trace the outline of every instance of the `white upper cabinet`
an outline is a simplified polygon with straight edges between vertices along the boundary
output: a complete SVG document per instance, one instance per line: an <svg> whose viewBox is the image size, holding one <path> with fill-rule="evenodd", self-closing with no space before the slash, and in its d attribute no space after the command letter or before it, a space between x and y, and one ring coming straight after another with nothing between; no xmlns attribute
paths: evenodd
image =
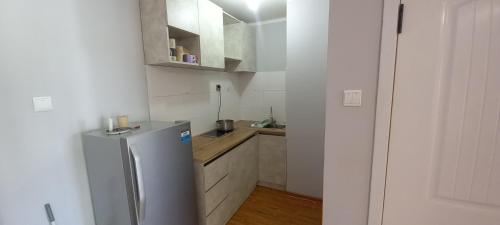
<svg viewBox="0 0 500 225"><path fill-rule="evenodd" d="M255 28L223 12L222 8L208 0L140 0L141 17L145 63L151 65L209 70L224 70L232 72L256 72L256 39Z"/></svg>
<svg viewBox="0 0 500 225"><path fill-rule="evenodd" d="M206 67L223 69L225 68L224 51L224 34L223 15L223 11L220 7L208 0L198 0L199 10L200 39L200 46L201 58L200 62L202 66Z"/></svg>
<svg viewBox="0 0 500 225"><path fill-rule="evenodd" d="M243 72L256 72L256 35L255 28L243 22L237 22L239 23L228 24L224 26L225 47L226 67L226 71Z"/></svg>
<svg viewBox="0 0 500 225"><path fill-rule="evenodd" d="M243 40L243 36L242 38L244 26L238 22L233 24L228 24L224 26L225 48L225 57L228 59L233 60L237 60L241 61L242 57L242 45L241 41Z"/></svg>
<svg viewBox="0 0 500 225"><path fill-rule="evenodd" d="M167 16L167 22L169 26L172 26L182 30L190 32L194 34L199 34L200 32L199 20L198 9L198 0L166 0Z"/></svg>
<svg viewBox="0 0 500 225"><path fill-rule="evenodd" d="M253 27L247 24L245 24L242 37L243 37L242 42L242 61L236 71L251 72L255 72L257 71L256 54L256 32L255 27Z"/></svg>

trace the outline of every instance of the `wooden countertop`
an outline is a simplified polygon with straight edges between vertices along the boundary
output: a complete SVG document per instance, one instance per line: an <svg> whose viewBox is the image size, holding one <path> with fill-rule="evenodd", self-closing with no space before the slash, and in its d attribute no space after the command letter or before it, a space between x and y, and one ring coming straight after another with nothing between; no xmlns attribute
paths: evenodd
<svg viewBox="0 0 500 225"><path fill-rule="evenodd" d="M285 136L287 132L283 129L257 128L251 128L250 125L253 121L236 121L235 124L235 130L232 132L221 137L209 137L200 135L193 137L193 157L195 162L203 164L208 162L220 156L234 148L252 137L257 134Z"/></svg>

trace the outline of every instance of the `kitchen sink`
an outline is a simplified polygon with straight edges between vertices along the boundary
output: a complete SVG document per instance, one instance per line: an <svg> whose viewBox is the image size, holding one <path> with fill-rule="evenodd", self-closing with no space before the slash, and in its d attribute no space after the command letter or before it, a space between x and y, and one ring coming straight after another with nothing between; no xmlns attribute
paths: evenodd
<svg viewBox="0 0 500 225"><path fill-rule="evenodd" d="M255 122L250 125L250 127L257 128L266 128L281 129L285 129L286 127L286 125L284 124L278 124L274 122L270 122L269 120L263 120L265 121Z"/></svg>
<svg viewBox="0 0 500 225"><path fill-rule="evenodd" d="M255 122L250 125L250 127L257 128L264 128L281 129L285 129L287 125L283 124L278 124L276 120L274 119L273 114L273 109L271 105L270 110L270 118L262 121Z"/></svg>

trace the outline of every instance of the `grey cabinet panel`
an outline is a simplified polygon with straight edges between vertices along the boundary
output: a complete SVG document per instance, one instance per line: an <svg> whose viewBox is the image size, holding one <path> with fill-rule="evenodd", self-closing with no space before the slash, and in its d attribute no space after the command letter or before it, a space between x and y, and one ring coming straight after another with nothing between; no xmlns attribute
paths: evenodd
<svg viewBox="0 0 500 225"><path fill-rule="evenodd" d="M221 180L212 188L206 193L205 198L205 206L206 210L205 215L207 216L224 200L225 200L229 193L229 188L228 177L226 177Z"/></svg>
<svg viewBox="0 0 500 225"><path fill-rule="evenodd" d="M256 33L255 28L243 22L239 22L239 23L224 25L225 50L225 56L228 60L226 62L226 71L245 72L256 72Z"/></svg>
<svg viewBox="0 0 500 225"><path fill-rule="evenodd" d="M207 191L229 173L229 155L227 154L205 166L204 171L204 178L204 185L205 189L203 190Z"/></svg>
<svg viewBox="0 0 500 225"><path fill-rule="evenodd" d="M224 52L224 34L223 15L223 11L220 7L208 0L198 0L199 8L199 13L200 35L201 66L214 68L225 69Z"/></svg>
<svg viewBox="0 0 500 225"><path fill-rule="evenodd" d="M231 152L226 153L226 154L205 166L204 164L194 163L195 173L196 191L199 215L199 225L206 225L208 220L207 216L217 213L221 213L220 210L216 210L222 199L226 199L230 192L229 175L229 161L231 158ZM225 216L217 215L219 216L212 216L212 221L218 221Z"/></svg>
<svg viewBox="0 0 500 225"><path fill-rule="evenodd" d="M254 190L258 181L259 175L259 155L258 144L259 140L256 135L228 152L216 160L205 166L201 164L194 164L195 172L199 212L200 220L199 225L224 225L239 208Z"/></svg>
<svg viewBox="0 0 500 225"><path fill-rule="evenodd" d="M230 206L228 201L223 201L206 219L206 225L223 225L227 223L232 216L232 212L230 210Z"/></svg>
<svg viewBox="0 0 500 225"><path fill-rule="evenodd" d="M255 27L250 26L246 25L243 33L242 48L242 60L237 69L237 71L252 72L256 72L256 34Z"/></svg>
<svg viewBox="0 0 500 225"><path fill-rule="evenodd" d="M145 63L148 64L155 64L167 62L169 61L168 40L169 35L167 29L165 0L140 0L141 18Z"/></svg>
<svg viewBox="0 0 500 225"><path fill-rule="evenodd" d="M285 189L286 181L286 142L285 137L281 136L263 135L259 135L259 181L261 185L268 186L275 188Z"/></svg>
<svg viewBox="0 0 500 225"><path fill-rule="evenodd" d="M201 225L206 225L206 218L205 216L207 212L205 201L206 201L205 183L205 179L204 168L203 164L194 163L194 173L195 177L196 193L198 208L198 220L199 218L198 224Z"/></svg>
<svg viewBox="0 0 500 225"><path fill-rule="evenodd" d="M258 137L253 137L236 148L231 153L231 159L229 179L231 190L228 199L232 213L236 212L239 208L254 190L258 181L258 165L259 161L258 154Z"/></svg>
<svg viewBox="0 0 500 225"><path fill-rule="evenodd" d="M167 18L168 25L196 34L199 34L199 27L198 4L198 0L166 0Z"/></svg>
<svg viewBox="0 0 500 225"><path fill-rule="evenodd" d="M242 58L242 48L243 32L244 27L243 25L239 23L234 23L236 24L232 24L226 25L224 27L224 32L225 50L224 48L225 53L225 57L233 59L241 60Z"/></svg>

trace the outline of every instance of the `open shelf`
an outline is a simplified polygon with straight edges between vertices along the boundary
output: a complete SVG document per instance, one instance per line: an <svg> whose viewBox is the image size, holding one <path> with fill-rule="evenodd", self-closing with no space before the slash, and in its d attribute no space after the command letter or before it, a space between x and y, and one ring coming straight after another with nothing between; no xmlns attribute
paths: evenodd
<svg viewBox="0 0 500 225"><path fill-rule="evenodd" d="M194 55L200 60L200 35L196 34L171 26L167 26L168 33L169 39L175 39L176 47L182 46L186 53ZM169 66L187 68L200 67L199 61L198 63L191 63L180 61L174 61L170 61L162 64L162 65ZM171 45L167 47L172 48Z"/></svg>
<svg viewBox="0 0 500 225"><path fill-rule="evenodd" d="M242 61L242 59L241 58L237 58L225 56L225 61L238 62Z"/></svg>
<svg viewBox="0 0 500 225"><path fill-rule="evenodd" d="M180 29L173 26L168 25L167 27L170 38L180 39L193 38L199 38L199 35L197 34L191 33L191 32Z"/></svg>
<svg viewBox="0 0 500 225"><path fill-rule="evenodd" d="M169 61L171 62L167 62L171 64L176 64L186 66L200 66L200 64L198 63L180 62L181 61Z"/></svg>
<svg viewBox="0 0 500 225"><path fill-rule="evenodd" d="M196 69L200 69L200 64L196 63L192 63L176 61L169 61L169 62L157 64L155 65L161 66L165 66L181 68L187 68Z"/></svg>

